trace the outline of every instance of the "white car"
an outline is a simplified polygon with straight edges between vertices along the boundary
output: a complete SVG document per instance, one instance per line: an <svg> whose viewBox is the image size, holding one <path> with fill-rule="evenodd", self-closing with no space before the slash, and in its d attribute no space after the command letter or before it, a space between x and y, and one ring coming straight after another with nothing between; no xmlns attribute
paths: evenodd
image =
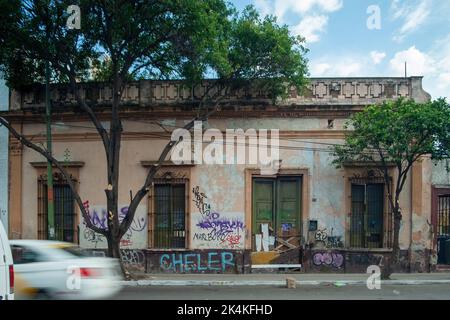
<svg viewBox="0 0 450 320"><path fill-rule="evenodd" d="M14 271L13 260L6 231L5 230L1 221L0 222L0 300L14 300Z"/></svg>
<svg viewBox="0 0 450 320"><path fill-rule="evenodd" d="M73 244L69 243L43 240L11 240L10 243L15 266L16 282L16 298L63 299L107 299L118 293L121 289L120 281L123 279L119 263L116 259L99 257L89 257L83 254L81 250Z"/></svg>

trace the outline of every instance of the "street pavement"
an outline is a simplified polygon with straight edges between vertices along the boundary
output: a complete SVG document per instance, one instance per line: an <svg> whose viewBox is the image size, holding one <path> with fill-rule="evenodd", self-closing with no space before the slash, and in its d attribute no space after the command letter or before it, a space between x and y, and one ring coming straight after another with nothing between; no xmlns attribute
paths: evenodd
<svg viewBox="0 0 450 320"><path fill-rule="evenodd" d="M290 274L282 273L274 273L256 274L252 274L153 274L144 274L138 275L139 280L121 282L125 286L285 286L287 277L295 280L296 284L305 286L312 285L332 285L337 283L344 285L365 285L370 274L308 274L294 273ZM401 274L393 274L390 279L381 283L392 285L417 285L450 284L450 273L403 273Z"/></svg>
<svg viewBox="0 0 450 320"><path fill-rule="evenodd" d="M289 289L285 287L269 286L187 286L183 287L177 286L142 286L126 287L113 299L132 300L450 300L450 284L416 285L382 285L380 290L370 290L364 285L355 285L337 286L330 284L306 286L298 286L294 289Z"/></svg>
<svg viewBox="0 0 450 320"><path fill-rule="evenodd" d="M122 290L114 299L135 300L313 300L450 300L450 273L392 274L391 280L381 281L381 289L368 290L367 281L369 274L287 274L278 273L274 274L177 274L140 274L140 280L123 282L124 286ZM295 288L287 288L287 277L295 281Z"/></svg>

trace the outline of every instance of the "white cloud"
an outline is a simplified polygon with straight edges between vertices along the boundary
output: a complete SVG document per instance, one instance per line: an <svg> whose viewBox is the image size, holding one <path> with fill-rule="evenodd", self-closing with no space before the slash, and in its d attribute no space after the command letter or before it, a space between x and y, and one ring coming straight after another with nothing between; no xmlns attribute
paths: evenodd
<svg viewBox="0 0 450 320"><path fill-rule="evenodd" d="M340 10L343 6L343 0L253 0L254 5L263 16L272 14L275 15L280 23L288 23L291 27L290 29L293 34L305 37L307 42L312 43L320 40L320 33L325 32L328 22L328 14ZM296 14L298 23L293 22L292 19L295 19ZM289 14L289 23L286 21Z"/></svg>
<svg viewBox="0 0 450 320"><path fill-rule="evenodd" d="M387 55L383 52L372 51L366 54L360 54L349 52L329 54L310 60L310 71L312 77L404 77L405 68L405 62L407 62L407 76L423 76L423 87L426 92L430 93L433 99L440 97L447 97L450 101L450 32L447 36L435 41L434 45L426 51L422 51L415 46L399 51L386 59ZM378 62L377 58L382 60Z"/></svg>
<svg viewBox="0 0 450 320"><path fill-rule="evenodd" d="M369 59L363 56L337 55L332 56L324 56L316 60L311 60L310 65L311 77L355 77L363 75L367 76L372 72L365 67L369 64Z"/></svg>
<svg viewBox="0 0 450 320"><path fill-rule="evenodd" d="M379 64L383 61L386 56L386 53L383 52L373 51L370 54L370 56L372 60L375 65Z"/></svg>
<svg viewBox="0 0 450 320"><path fill-rule="evenodd" d="M396 53L393 59L389 62L393 77L394 76L404 76L405 72L405 61L407 64L407 72L408 76L420 76L434 73L434 67L433 58L426 53L419 51L414 45L408 49Z"/></svg>
<svg viewBox="0 0 450 320"><path fill-rule="evenodd" d="M357 76L363 74L364 66L365 65L358 61L348 61L350 62L346 62L338 64L337 64L335 68L335 72L338 76L343 77L348 77Z"/></svg>
<svg viewBox="0 0 450 320"><path fill-rule="evenodd" d="M431 71L435 71L430 75L430 90L429 90L433 97L446 97L450 99L450 34L445 37L438 40L432 48L429 53L433 58L435 68Z"/></svg>
<svg viewBox="0 0 450 320"><path fill-rule="evenodd" d="M404 63L407 62L407 68L408 76L424 76L423 84L424 90L430 93L433 98L444 97L450 98L450 33L448 36L437 41L435 43L432 48L425 52L421 51L414 46L404 51L397 52L390 61L390 66L389 70L392 76L404 76Z"/></svg>
<svg viewBox="0 0 450 320"><path fill-rule="evenodd" d="M325 75L328 70L332 68L331 67L328 63L313 63L310 67L311 71L310 69L312 75L318 77Z"/></svg>
<svg viewBox="0 0 450 320"><path fill-rule="evenodd" d="M291 12L300 14L304 14L314 9L318 9L319 11L332 12L336 11L342 8L343 4L343 0L275 0L274 7L274 12L277 17L282 21L285 15L285 14Z"/></svg>
<svg viewBox="0 0 450 320"><path fill-rule="evenodd" d="M406 14L406 6L402 6L400 3L400 0L393 0L390 8L391 14L394 20L398 19L402 17Z"/></svg>
<svg viewBox="0 0 450 320"><path fill-rule="evenodd" d="M323 15L318 15L316 16L308 16L301 20L301 22L297 25L292 27L291 30L295 35L299 35L306 38L306 42L311 43L319 41L320 39L319 33L324 32L328 23L328 17Z"/></svg>
<svg viewBox="0 0 450 320"><path fill-rule="evenodd" d="M266 16L271 14L272 13L273 13L271 5L270 5L268 0L254 0L254 3L255 7L259 12L262 16Z"/></svg>
<svg viewBox="0 0 450 320"><path fill-rule="evenodd" d="M438 83L437 84L437 89L442 90L447 90L446 96L450 97L450 72L449 72L447 73L440 74L438 78L437 79Z"/></svg>
<svg viewBox="0 0 450 320"><path fill-rule="evenodd" d="M391 13L394 20L403 20L402 25L399 30L397 30L392 40L399 42L403 40L406 36L416 30L425 23L430 15L431 11L431 0L423 0L415 1L412 5L410 1L406 2L401 2L398 0L393 0L391 7Z"/></svg>

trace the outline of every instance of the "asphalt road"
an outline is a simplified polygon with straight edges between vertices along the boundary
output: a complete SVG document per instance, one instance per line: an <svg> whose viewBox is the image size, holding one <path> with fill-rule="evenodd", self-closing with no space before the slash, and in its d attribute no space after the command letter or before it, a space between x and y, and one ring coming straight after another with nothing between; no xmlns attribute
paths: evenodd
<svg viewBox="0 0 450 320"><path fill-rule="evenodd" d="M350 285L342 287L336 287L332 285L308 286L297 287L296 289L290 289L279 287L266 287L244 286L233 287L211 286L197 286L193 287L173 286L169 286L125 287L114 299L135 300L312 300L422 300L450 300L450 284L438 284L436 285L385 285L379 290L368 290L366 286L362 285Z"/></svg>

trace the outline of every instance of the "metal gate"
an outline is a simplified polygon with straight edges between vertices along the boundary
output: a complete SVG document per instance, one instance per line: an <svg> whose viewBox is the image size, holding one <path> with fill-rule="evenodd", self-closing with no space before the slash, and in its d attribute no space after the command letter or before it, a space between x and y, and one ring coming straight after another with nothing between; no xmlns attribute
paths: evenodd
<svg viewBox="0 0 450 320"><path fill-rule="evenodd" d="M436 220L437 226L437 241L438 263L441 264L450 264L450 194L442 194L437 196Z"/></svg>
<svg viewBox="0 0 450 320"><path fill-rule="evenodd" d="M159 249L168 248L186 248L186 230L185 226L186 222L186 189L185 184L180 184L162 183L154 185L154 192L155 210L154 223L155 227L154 232L154 247Z"/></svg>
<svg viewBox="0 0 450 320"><path fill-rule="evenodd" d="M352 205L350 221L350 246L356 248L379 248L383 247L383 236L384 196L384 184L378 183L373 183L361 184L353 183L351 191Z"/></svg>
<svg viewBox="0 0 450 320"><path fill-rule="evenodd" d="M68 184L62 179L55 177L54 188L54 201L55 223L55 240L70 242L75 242L75 231L76 217L74 197ZM46 177L42 175L38 180L38 239L49 239L48 230L47 182Z"/></svg>

